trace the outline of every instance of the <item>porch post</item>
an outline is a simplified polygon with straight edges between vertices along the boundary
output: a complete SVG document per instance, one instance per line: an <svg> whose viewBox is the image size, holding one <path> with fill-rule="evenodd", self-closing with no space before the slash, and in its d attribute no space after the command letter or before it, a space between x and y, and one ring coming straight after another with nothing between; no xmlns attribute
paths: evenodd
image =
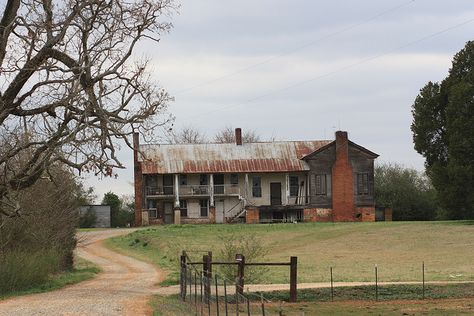
<svg viewBox="0 0 474 316"><path fill-rule="evenodd" d="M290 188L289 177L289 173L286 173L285 178L285 205L287 205L289 204Z"/></svg>
<svg viewBox="0 0 474 316"><path fill-rule="evenodd" d="M210 206L213 207L214 205L214 183L213 174L210 174L210 179L209 183L210 187L209 186L210 202Z"/></svg>
<svg viewBox="0 0 474 316"><path fill-rule="evenodd" d="M246 199L248 199L250 195L249 192L249 177L248 173L245 173L244 194Z"/></svg>
<svg viewBox="0 0 474 316"><path fill-rule="evenodd" d="M175 174L174 179L174 194L175 198L174 205L175 208L179 208L180 207L179 198L179 175L177 174Z"/></svg>

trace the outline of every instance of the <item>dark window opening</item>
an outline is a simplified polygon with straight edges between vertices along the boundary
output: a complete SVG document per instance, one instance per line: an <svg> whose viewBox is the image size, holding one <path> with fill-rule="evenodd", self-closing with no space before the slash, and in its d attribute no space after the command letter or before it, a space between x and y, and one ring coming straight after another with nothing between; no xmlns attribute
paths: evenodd
<svg viewBox="0 0 474 316"><path fill-rule="evenodd" d="M257 176L254 176L252 180L252 196L255 197L260 197L262 196L261 183L261 177Z"/></svg>
<svg viewBox="0 0 474 316"><path fill-rule="evenodd" d="M290 176L289 179L289 183L290 195L291 197L295 197L299 195L299 189L298 176Z"/></svg>
<svg viewBox="0 0 474 316"><path fill-rule="evenodd" d="M208 175L206 174L200 174L200 179L199 181L200 185L208 185Z"/></svg>
<svg viewBox="0 0 474 316"><path fill-rule="evenodd" d="M214 193L217 194L224 194L224 174L215 174L213 175L214 189Z"/></svg>
<svg viewBox="0 0 474 316"><path fill-rule="evenodd" d="M370 194L369 183L369 174L367 173L358 173L357 176L357 194L360 195L368 195Z"/></svg>
<svg viewBox="0 0 474 316"><path fill-rule="evenodd" d="M180 209L181 217L185 217L189 216L187 214L187 201L185 200L180 200Z"/></svg>
<svg viewBox="0 0 474 316"><path fill-rule="evenodd" d="M208 210L209 200L207 199L202 199L204 200L200 200L200 216L203 217L208 217Z"/></svg>
<svg viewBox="0 0 474 316"><path fill-rule="evenodd" d="M182 174L180 175L179 176L179 184L182 185L187 185L187 175Z"/></svg>
<svg viewBox="0 0 474 316"><path fill-rule="evenodd" d="M327 195L327 175L325 174L320 174L315 176L315 190L316 195Z"/></svg>
<svg viewBox="0 0 474 316"><path fill-rule="evenodd" d="M238 174L230 174L230 184L234 186L239 184L239 178Z"/></svg>
<svg viewBox="0 0 474 316"><path fill-rule="evenodd" d="M165 175L163 175L163 193L166 195L173 195L173 175L167 174Z"/></svg>

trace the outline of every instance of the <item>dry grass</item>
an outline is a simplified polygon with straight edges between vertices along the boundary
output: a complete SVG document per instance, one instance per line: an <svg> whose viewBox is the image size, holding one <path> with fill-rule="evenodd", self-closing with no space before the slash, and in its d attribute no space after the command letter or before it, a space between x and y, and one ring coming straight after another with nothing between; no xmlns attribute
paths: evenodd
<svg viewBox="0 0 474 316"><path fill-rule="evenodd" d="M181 250L201 250L217 252L222 244L222 237L230 235L255 235L255 241L266 245L270 251L265 261L289 261L289 256L298 256L298 282L323 282L329 280L329 267L334 267L334 281L369 281L374 279L374 264L378 265L380 281L408 281L421 280L421 263L425 261L426 271L426 280L474 280L474 222L383 222L381 223L319 223L256 225L201 225L161 226L135 232L125 237L117 237L109 243L113 247L171 270L178 267L177 260ZM287 283L289 279L289 268L272 268L267 283Z"/></svg>

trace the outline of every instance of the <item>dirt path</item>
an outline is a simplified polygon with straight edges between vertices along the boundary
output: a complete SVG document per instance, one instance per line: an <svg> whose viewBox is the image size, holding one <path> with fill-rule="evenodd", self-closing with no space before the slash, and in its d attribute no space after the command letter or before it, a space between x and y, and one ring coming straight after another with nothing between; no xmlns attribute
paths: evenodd
<svg viewBox="0 0 474 316"><path fill-rule="evenodd" d="M284 290L289 290L289 284L249 284L245 286L245 291L249 290L251 292L264 292ZM153 294L163 295L167 296L168 295L178 294L180 290L179 284L175 286L172 286L156 288L153 292ZM320 282L318 283L300 283L296 286L299 289L331 288L330 282ZM333 282L333 287L372 286L375 282ZM468 283L472 284L474 281L429 281L424 284L438 285L457 284ZM412 281L414 282L378 282L378 286L389 285L421 285L423 282ZM235 293L234 287L230 286L226 291L231 294ZM224 289L223 287L219 287L218 291L222 293Z"/></svg>
<svg viewBox="0 0 474 316"><path fill-rule="evenodd" d="M164 274L151 265L123 255L118 254L105 248L101 242L105 239L130 233L131 229L115 229L80 233L81 242L77 250L78 255L98 265L103 270L96 278L52 292L24 296L0 301L0 315L111 315L150 315L152 312L147 303L156 284L164 278Z"/></svg>

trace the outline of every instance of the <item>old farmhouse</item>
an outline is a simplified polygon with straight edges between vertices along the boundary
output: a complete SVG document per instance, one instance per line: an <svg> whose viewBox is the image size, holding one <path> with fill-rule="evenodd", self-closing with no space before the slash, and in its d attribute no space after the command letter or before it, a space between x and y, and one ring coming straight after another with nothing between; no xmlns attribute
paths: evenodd
<svg viewBox="0 0 474 316"><path fill-rule="evenodd" d="M239 221L249 223L311 221L375 221L374 182L374 161L378 155L363 147L350 141L347 132L337 131L334 140L306 141L288 141L243 143L240 128L235 131L235 143L178 144L140 145L138 134L134 134L134 169L136 225L184 223L227 223Z"/></svg>

